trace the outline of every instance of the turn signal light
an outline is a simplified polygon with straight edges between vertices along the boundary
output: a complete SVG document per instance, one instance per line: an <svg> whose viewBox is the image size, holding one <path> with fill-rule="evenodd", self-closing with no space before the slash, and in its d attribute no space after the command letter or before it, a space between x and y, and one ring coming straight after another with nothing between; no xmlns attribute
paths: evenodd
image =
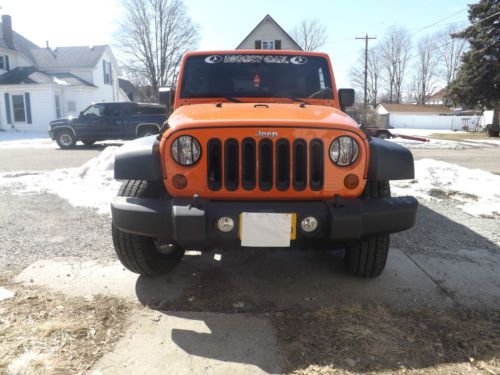
<svg viewBox="0 0 500 375"><path fill-rule="evenodd" d="M357 188L359 184L359 179L356 175L352 174L348 174L344 179L344 184L346 188L351 190Z"/></svg>
<svg viewBox="0 0 500 375"><path fill-rule="evenodd" d="M173 178L172 181L173 186L178 189L184 189L187 185L187 179L184 175L180 174L176 174Z"/></svg>

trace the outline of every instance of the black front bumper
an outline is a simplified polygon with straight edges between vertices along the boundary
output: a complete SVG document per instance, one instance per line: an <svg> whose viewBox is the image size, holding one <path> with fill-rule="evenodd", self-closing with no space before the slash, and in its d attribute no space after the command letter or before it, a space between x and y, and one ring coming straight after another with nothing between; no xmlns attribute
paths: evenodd
<svg viewBox="0 0 500 375"><path fill-rule="evenodd" d="M323 247L330 247L335 244L347 244L375 234L400 232L409 229L415 224L418 201L412 197L398 197L368 200L346 199L315 201L213 201L186 199L161 200L125 197L116 197L111 204L113 224L122 231L156 238L168 242L177 242L189 249L219 249L240 247L239 230L239 216L243 212L297 213L297 239L290 242L292 247L298 248ZM300 228L300 221L307 216L314 216L319 220L320 226L314 233L305 233ZM231 233L222 233L216 227L217 220L223 216L229 216L236 222L236 227Z"/></svg>

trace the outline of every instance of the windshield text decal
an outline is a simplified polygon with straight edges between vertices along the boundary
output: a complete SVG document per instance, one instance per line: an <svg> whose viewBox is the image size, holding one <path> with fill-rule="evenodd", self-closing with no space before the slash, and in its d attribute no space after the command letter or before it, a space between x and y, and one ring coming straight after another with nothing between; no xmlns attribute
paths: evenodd
<svg viewBox="0 0 500 375"><path fill-rule="evenodd" d="M225 63L248 63L252 64L257 63L280 64L286 64L290 63L299 65L307 63L307 58L303 56L296 56L272 55L246 55L224 55L223 57L219 55L213 55L205 57L205 62L211 64L215 64L220 62Z"/></svg>

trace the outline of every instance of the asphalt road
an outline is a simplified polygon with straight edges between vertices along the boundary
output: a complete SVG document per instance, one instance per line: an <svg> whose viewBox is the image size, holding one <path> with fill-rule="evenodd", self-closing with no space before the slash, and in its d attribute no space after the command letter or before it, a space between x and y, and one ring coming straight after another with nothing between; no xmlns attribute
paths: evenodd
<svg viewBox="0 0 500 375"><path fill-rule="evenodd" d="M437 149L413 149L411 150L416 160L426 158L439 160L460 165L464 167L481 169L496 174L500 174L500 146L498 147L493 147L477 148L461 150Z"/></svg>

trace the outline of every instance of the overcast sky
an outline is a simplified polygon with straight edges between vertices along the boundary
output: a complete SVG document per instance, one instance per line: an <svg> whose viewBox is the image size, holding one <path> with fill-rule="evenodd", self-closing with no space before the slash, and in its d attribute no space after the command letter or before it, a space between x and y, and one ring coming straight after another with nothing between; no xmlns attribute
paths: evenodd
<svg viewBox="0 0 500 375"><path fill-rule="evenodd" d="M404 25L411 31L414 41L427 33L431 33L447 27L450 23L460 27L467 26L467 0L422 0L412 1L380 0L376 1L362 0L355 1L343 0L254 0L250 1L230 0L185 0L192 20L200 26L201 34L199 49L234 49L266 14L270 14L285 30L289 31L304 18L318 18L328 29L329 40L322 51L329 53L332 60L338 87L350 87L349 69L355 62L364 45L362 41L354 40L356 36L367 34L380 38L371 42L374 46L390 25ZM113 44L113 37L121 15L120 0L0 0L1 12L12 16L14 30L41 46L45 46L47 39L52 47L74 45ZM420 29L431 26L424 30Z"/></svg>

